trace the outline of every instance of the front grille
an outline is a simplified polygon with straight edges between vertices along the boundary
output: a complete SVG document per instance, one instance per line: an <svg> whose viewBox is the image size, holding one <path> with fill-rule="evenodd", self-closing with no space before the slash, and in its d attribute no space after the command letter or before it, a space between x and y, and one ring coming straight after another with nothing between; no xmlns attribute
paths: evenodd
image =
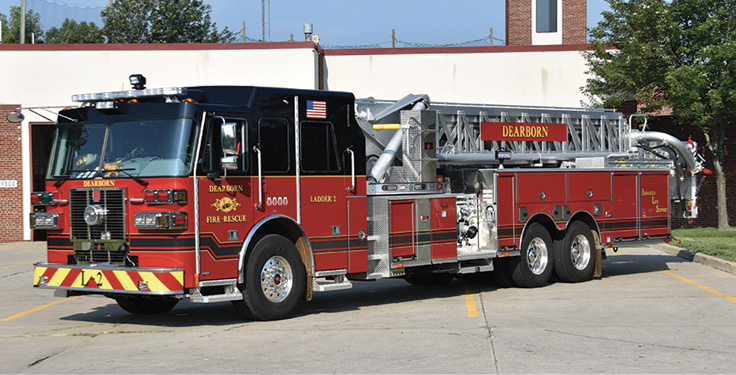
<svg viewBox="0 0 736 375"><path fill-rule="evenodd" d="M71 235L72 240L125 240L125 221L124 190L120 188L112 189L70 189ZM98 205L107 212L105 218L101 223L89 226L84 219L84 211L88 205Z"/></svg>
<svg viewBox="0 0 736 375"><path fill-rule="evenodd" d="M137 267L138 265L138 256L129 256L127 251L109 251L91 250L87 251L83 250L77 250L73 255L68 255L68 264L108 264Z"/></svg>

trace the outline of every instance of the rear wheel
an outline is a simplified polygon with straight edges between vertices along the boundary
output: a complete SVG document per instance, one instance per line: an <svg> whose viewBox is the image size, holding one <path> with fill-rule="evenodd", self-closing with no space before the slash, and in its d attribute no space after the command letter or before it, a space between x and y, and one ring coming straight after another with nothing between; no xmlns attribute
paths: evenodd
<svg viewBox="0 0 736 375"><path fill-rule="evenodd" d="M566 282L579 282L589 280L592 278L595 265L595 244L590 227L582 221L576 221L568 228L564 237L555 243L555 255L556 272L560 280Z"/></svg>
<svg viewBox="0 0 736 375"><path fill-rule="evenodd" d="M294 310L304 294L306 282L305 270L298 252L293 243L280 235L268 235L259 240L253 249L245 268L245 285L239 285L243 295L243 300L232 302L236 309L247 318L258 320L272 320L285 318Z"/></svg>
<svg viewBox="0 0 736 375"><path fill-rule="evenodd" d="M510 268L513 281L520 287L537 287L545 285L551 278L553 271L552 242L551 237L545 227L537 223L533 223L527 228L523 237L520 257L510 259L511 266Z"/></svg>
<svg viewBox="0 0 736 375"><path fill-rule="evenodd" d="M179 299L150 299L143 297L129 297L127 298L121 297L115 299L119 306L127 312L135 314L156 314L168 312L170 310L178 303Z"/></svg>

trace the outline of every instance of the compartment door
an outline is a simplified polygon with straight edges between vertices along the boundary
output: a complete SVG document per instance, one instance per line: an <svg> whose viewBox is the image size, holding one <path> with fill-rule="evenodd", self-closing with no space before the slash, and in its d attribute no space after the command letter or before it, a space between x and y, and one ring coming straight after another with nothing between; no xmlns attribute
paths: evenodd
<svg viewBox="0 0 736 375"><path fill-rule="evenodd" d="M398 200L394 201L390 201L390 206L389 219L390 221L389 244L391 260L412 259L416 257L416 227L415 216L416 208L414 200Z"/></svg>

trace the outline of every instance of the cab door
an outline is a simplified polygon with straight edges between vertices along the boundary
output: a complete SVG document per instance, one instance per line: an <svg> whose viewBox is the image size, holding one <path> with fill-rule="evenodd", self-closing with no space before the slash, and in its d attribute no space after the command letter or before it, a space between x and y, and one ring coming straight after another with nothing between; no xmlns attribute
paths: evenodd
<svg viewBox="0 0 736 375"><path fill-rule="evenodd" d="M348 269L348 231L346 191L342 153L338 148L333 123L322 119L307 119L299 122L298 130L299 142L299 161L301 213L301 223L310 239L315 259L315 267L317 271L323 270Z"/></svg>
<svg viewBox="0 0 736 375"><path fill-rule="evenodd" d="M293 119L276 115L272 117L263 117L259 118L254 130L254 145L251 150L253 169L252 173L253 179L252 192L254 196L253 200L254 214L253 222L257 223L271 216L284 215L298 222L297 211L298 204L297 193L297 182L295 174L296 167L295 160L294 137L295 131Z"/></svg>
<svg viewBox="0 0 736 375"><path fill-rule="evenodd" d="M249 155L244 148L248 144L247 125L246 119L218 116L210 116L204 130L197 182L198 186L199 228L199 260L201 280L232 278L237 277L238 257L243 241L253 223L253 207L252 184L249 165ZM223 145L223 131L230 132L230 145ZM230 166L223 166L223 156L231 157L228 161ZM229 150L225 155L224 148ZM226 171L223 167L231 168Z"/></svg>

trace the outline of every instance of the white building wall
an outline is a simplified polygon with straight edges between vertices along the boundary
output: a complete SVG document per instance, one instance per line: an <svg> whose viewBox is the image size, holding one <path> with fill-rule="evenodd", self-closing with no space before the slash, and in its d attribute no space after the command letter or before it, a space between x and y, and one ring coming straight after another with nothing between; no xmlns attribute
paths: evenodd
<svg viewBox="0 0 736 375"><path fill-rule="evenodd" d="M160 87L210 85L249 85L315 89L319 87L319 54L310 42L291 43L192 45L90 45L86 46L54 45L0 45L0 103L20 103L26 107L56 105L63 106L72 105L71 94L129 89L128 75L138 73L148 77L147 87ZM324 57L325 89L353 92L357 98L373 96L378 99L398 99L410 93L429 95L433 102L454 102L523 105L579 107L585 99L580 90L586 79L584 61L578 50L567 46L534 46L530 47L480 47L433 49L369 50L327 50ZM47 122L42 118L24 110L27 119L22 125L23 180L31 182L29 122ZM24 215L30 212L30 183L23 183ZM26 219L24 237L29 241L31 234Z"/></svg>
<svg viewBox="0 0 736 375"><path fill-rule="evenodd" d="M264 48L240 48L236 45L98 45L81 46L59 45L0 45L0 103L21 103L24 107L47 106L53 105L64 106L72 105L71 96L80 93L125 90L131 88L128 79L129 75L139 73L147 77L147 87L170 87L208 85L237 85L287 87L306 89L315 89L319 87L318 66L319 56L312 43L283 43L284 48L275 48L271 45ZM30 198L31 188L30 143L29 122L47 122L47 120L25 110L26 119L22 124L23 181L30 182L23 184L24 218L31 211ZM28 220L24 220L24 240L31 240L31 235Z"/></svg>
<svg viewBox="0 0 736 375"><path fill-rule="evenodd" d="M21 103L25 106L58 105L71 104L71 95L81 93L131 89L127 76L136 73L143 74L148 79L147 87L159 87L205 85L254 85L314 89L318 88L317 65L317 54L313 47L285 49L225 49L153 50L139 49L117 50L44 50L22 51L0 49L0 82L4 83L0 94L0 103Z"/></svg>
<svg viewBox="0 0 736 375"><path fill-rule="evenodd" d="M326 51L326 88L330 90L351 91L358 97L374 97L378 99L398 99L409 93L426 94L435 102L483 103L505 105L526 105L580 107L585 98L580 89L587 77L585 63L579 51L564 47L528 47L521 48L507 47L487 47L484 52L460 53L425 53L360 54L335 51Z"/></svg>

